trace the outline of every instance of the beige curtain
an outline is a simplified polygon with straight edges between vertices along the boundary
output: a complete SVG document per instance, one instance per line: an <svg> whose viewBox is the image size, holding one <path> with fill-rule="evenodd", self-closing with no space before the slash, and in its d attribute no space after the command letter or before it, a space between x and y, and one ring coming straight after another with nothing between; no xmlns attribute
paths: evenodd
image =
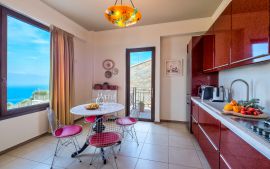
<svg viewBox="0 0 270 169"><path fill-rule="evenodd" d="M73 63L74 65L74 48L73 35L70 34L54 26L51 26L51 59L50 90L50 106L55 113L57 118L61 124L68 125L73 123L73 117L70 113L70 109L73 105L74 93L74 79L73 74L74 68Z"/></svg>

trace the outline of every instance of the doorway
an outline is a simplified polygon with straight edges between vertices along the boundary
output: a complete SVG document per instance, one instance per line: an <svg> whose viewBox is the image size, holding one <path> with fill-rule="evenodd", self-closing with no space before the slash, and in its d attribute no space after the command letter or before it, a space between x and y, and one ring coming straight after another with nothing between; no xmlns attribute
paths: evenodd
<svg viewBox="0 0 270 169"><path fill-rule="evenodd" d="M138 116L139 120L146 121L154 121L155 111L155 47L148 47L146 48L138 48L126 49L126 114L129 116Z"/></svg>

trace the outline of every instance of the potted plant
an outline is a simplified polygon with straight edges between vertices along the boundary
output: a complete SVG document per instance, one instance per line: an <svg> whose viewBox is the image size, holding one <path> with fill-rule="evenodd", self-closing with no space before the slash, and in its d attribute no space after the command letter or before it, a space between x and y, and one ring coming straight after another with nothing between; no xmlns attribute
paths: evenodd
<svg viewBox="0 0 270 169"><path fill-rule="evenodd" d="M144 112L144 109L145 105L143 101L140 101L138 105L139 109L140 112Z"/></svg>

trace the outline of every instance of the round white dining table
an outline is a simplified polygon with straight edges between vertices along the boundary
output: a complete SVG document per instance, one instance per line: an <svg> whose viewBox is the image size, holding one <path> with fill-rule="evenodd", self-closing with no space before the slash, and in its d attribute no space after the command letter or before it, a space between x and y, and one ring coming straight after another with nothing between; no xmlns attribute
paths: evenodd
<svg viewBox="0 0 270 169"><path fill-rule="evenodd" d="M85 116L97 116L97 118L102 117L102 116L112 114L118 112L125 109L124 105L117 103L106 103L101 105L100 105L99 109L95 110L87 110L86 108L87 104L79 105L70 109L71 114ZM83 145L79 151L74 152L71 156L73 158L77 156L77 155L81 153L89 146L89 142L87 138L86 141L84 145ZM105 161L104 165L106 162L104 155L103 155L103 158ZM104 152L102 148L101 150L103 154L105 153Z"/></svg>
<svg viewBox="0 0 270 169"><path fill-rule="evenodd" d="M85 108L88 104L79 105L75 107L71 108L70 112L75 115L88 116L100 116L115 113L124 110L124 105L117 103L107 103L100 105L99 109L93 110L88 110Z"/></svg>

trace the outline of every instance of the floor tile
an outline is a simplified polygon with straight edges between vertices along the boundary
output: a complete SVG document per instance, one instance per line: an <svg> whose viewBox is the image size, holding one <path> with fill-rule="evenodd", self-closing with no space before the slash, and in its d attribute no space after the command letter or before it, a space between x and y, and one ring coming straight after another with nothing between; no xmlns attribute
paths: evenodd
<svg viewBox="0 0 270 169"><path fill-rule="evenodd" d="M174 164L182 165L185 166L198 168L202 168L202 166L199 158L196 151L197 150L187 149L173 147L172 149L170 146L169 151L169 163Z"/></svg>
<svg viewBox="0 0 270 169"><path fill-rule="evenodd" d="M168 153L168 146L156 145L148 144L144 144L144 145L141 152L140 157L142 159L157 161L162 162L168 162L168 156L169 158Z"/></svg>
<svg viewBox="0 0 270 169"><path fill-rule="evenodd" d="M119 153L117 154L124 156L135 157L139 157L140 154L143 146L143 144L139 144L139 147L136 142L134 142L124 141L123 143L122 141L121 149ZM118 151L119 150L118 147L114 150Z"/></svg>
<svg viewBox="0 0 270 169"><path fill-rule="evenodd" d="M148 133L147 137L145 141L145 143L150 144L160 145L164 145L168 146L169 144L168 135L153 133Z"/></svg>
<svg viewBox="0 0 270 169"><path fill-rule="evenodd" d="M0 166L3 166L11 162L17 158L15 157L14 157L4 154L6 155L1 155L0 158Z"/></svg>
<svg viewBox="0 0 270 169"><path fill-rule="evenodd" d="M32 169L39 165L40 163L24 159L18 158L15 160L14 160L0 168L3 169Z"/></svg>
<svg viewBox="0 0 270 169"><path fill-rule="evenodd" d="M154 125L150 127L149 132L150 133L163 134L167 134L168 135L169 134L169 130L167 126L158 125Z"/></svg>
<svg viewBox="0 0 270 169"><path fill-rule="evenodd" d="M202 151L197 151L197 153L199 157L203 168L206 169L211 169L211 168L205 156Z"/></svg>
<svg viewBox="0 0 270 169"><path fill-rule="evenodd" d="M140 159L139 159L135 169L168 169L168 164L166 163L159 162L146 160Z"/></svg>
<svg viewBox="0 0 270 169"><path fill-rule="evenodd" d="M119 169L189 169L196 169L200 168L209 169L210 167L197 142L193 135L189 133L185 125L186 124L164 122L160 123L138 122L135 126L139 142L139 147L133 139L127 137L123 140L120 153L119 150L119 146L114 147L117 154L117 163ZM0 169L49 169L51 164L57 141L57 139L50 135L45 135L45 136L17 148L0 157ZM89 165L91 158L93 157L95 148L90 146L83 152L79 156L83 162L81 163L75 158L71 158L71 155L75 150L72 143L59 152L54 164L54 169L95 169L95 167ZM88 126L84 125L82 134L77 137L81 147L85 143L88 130ZM110 155L107 165L102 166L102 169L111 169L114 164L114 158Z"/></svg>
<svg viewBox="0 0 270 169"><path fill-rule="evenodd" d="M169 169L196 169L196 168L184 166L181 165L169 164Z"/></svg>
<svg viewBox="0 0 270 169"><path fill-rule="evenodd" d="M169 146L173 147L177 147L191 149L195 149L195 148L191 139L187 137L170 136L169 136Z"/></svg>

